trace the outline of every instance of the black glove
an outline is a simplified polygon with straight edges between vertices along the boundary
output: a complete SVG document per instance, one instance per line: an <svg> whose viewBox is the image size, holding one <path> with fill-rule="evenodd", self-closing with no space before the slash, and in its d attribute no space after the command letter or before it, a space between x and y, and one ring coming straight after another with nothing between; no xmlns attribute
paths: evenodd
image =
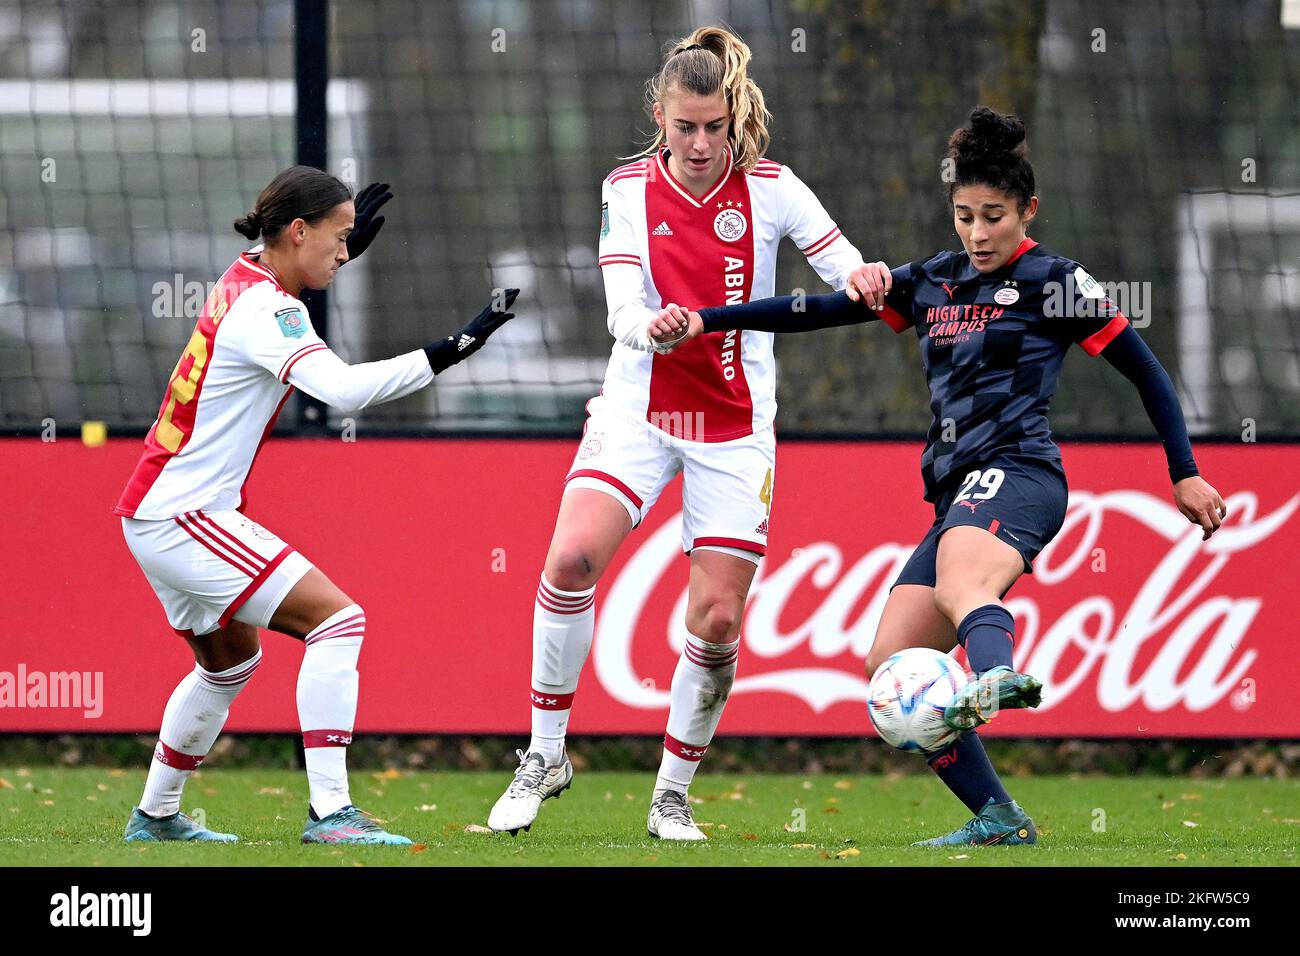
<svg viewBox="0 0 1300 956"><path fill-rule="evenodd" d="M479 350L493 332L506 322L514 317L513 313L498 311L494 295L494 302L478 314L459 334L450 336L424 348L434 373L438 374ZM519 293L519 289L506 289L503 309L509 309Z"/></svg>
<svg viewBox="0 0 1300 956"><path fill-rule="evenodd" d="M393 197L388 184L382 183L371 183L354 198L355 217L353 229L346 241L349 258L356 259L366 250L384 224L386 217L374 215L378 210Z"/></svg>

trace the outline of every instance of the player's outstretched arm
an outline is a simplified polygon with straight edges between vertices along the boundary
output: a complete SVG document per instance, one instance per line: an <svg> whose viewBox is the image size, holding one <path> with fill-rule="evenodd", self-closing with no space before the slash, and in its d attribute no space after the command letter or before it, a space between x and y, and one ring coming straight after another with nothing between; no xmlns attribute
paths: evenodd
<svg viewBox="0 0 1300 956"><path fill-rule="evenodd" d="M648 325L647 334L658 351L669 351L702 333L736 329L745 329L778 333L799 332L864 323L882 318L880 312L850 298L847 291L814 296L784 296L767 298L731 306L706 308L696 312L669 303Z"/></svg>
<svg viewBox="0 0 1300 956"><path fill-rule="evenodd" d="M329 405L347 414L403 397L431 383L434 376L475 353L497 329L515 316L507 311L515 300L519 289L500 290L493 301L459 332L423 348L386 360L350 365L318 340L300 350L302 354L291 359L284 380Z"/></svg>
<svg viewBox="0 0 1300 956"><path fill-rule="evenodd" d="M1101 353L1108 361L1137 387L1145 409L1164 446L1176 505L1190 521L1203 527L1203 540L1209 538L1227 515L1226 503L1216 489L1200 477L1193 455L1180 404L1170 378L1157 358L1132 326L1127 326Z"/></svg>

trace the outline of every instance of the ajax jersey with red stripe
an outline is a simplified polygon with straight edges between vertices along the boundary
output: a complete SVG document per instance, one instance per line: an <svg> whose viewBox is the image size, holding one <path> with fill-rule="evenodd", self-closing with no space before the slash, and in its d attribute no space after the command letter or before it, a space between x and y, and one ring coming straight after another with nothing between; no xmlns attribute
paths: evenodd
<svg viewBox="0 0 1300 956"><path fill-rule="evenodd" d="M242 254L218 281L207 299L190 340L171 375L159 415L145 439L145 449L114 511L121 516L159 520L195 510L236 510L243 505L243 488L254 459L293 388L288 382L289 372L304 357L329 348L314 331L303 303L283 290L272 274L256 262L256 254Z"/></svg>
<svg viewBox="0 0 1300 956"><path fill-rule="evenodd" d="M717 442L739 438L764 429L774 420L776 375L771 333L736 330L705 334L667 354L654 353L644 331L662 305L672 303L692 309L738 303L774 295L778 242L789 235L825 282L839 290L863 260L811 192L788 167L763 159L748 174L734 167L729 150L722 175L708 192L697 198L671 175L666 148L657 155L616 169L604 182L599 261L605 282L610 330L616 339L601 394L614 409L686 440Z"/></svg>

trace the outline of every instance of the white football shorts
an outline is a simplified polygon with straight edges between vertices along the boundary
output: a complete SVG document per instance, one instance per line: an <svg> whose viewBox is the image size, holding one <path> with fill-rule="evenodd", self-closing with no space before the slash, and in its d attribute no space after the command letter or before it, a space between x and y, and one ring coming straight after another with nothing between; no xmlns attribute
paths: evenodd
<svg viewBox="0 0 1300 956"><path fill-rule="evenodd" d="M197 511L162 520L121 519L126 542L163 606L171 627L183 636L205 634L234 620L266 628L280 603L314 565L277 536L237 511L204 512Z"/></svg>
<svg viewBox="0 0 1300 956"><path fill-rule="evenodd" d="M600 396L588 402L589 415L577 453L566 480L566 488L586 488L606 492L625 506L634 528L642 521L669 482L679 473L683 474L682 547L687 554L697 549L719 550L757 563L766 552L775 467L775 438L772 426L757 433L725 442L688 441L608 409Z"/></svg>

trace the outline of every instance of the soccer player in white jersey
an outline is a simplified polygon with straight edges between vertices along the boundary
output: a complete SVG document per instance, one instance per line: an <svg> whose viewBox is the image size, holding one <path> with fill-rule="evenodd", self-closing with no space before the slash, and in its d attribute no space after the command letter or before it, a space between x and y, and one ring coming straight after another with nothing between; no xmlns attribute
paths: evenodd
<svg viewBox="0 0 1300 956"><path fill-rule="evenodd" d="M345 184L319 169L298 165L279 174L262 192L252 213L234 222L237 232L264 245L241 255L214 286L167 388L158 418L145 439L144 452L116 508L128 546L158 596L172 627L193 648L197 666L181 681L168 701L142 799L128 821L125 839L233 842L237 836L210 831L179 811L182 788L218 737L235 697L246 686L262 659L257 628L269 628L302 640L305 646L296 693L311 797L303 843L408 844L407 838L386 832L350 802L345 749L352 740L358 688L357 662L366 628L365 612L300 553L244 514L244 486L257 453L295 387L347 413L399 398L428 385L438 373L474 353L505 320L518 290L507 290L457 335L384 361L347 365L317 336L299 296L304 289L326 289L341 266L365 250L385 220L375 212L392 196L385 184L371 185L354 200Z"/></svg>
<svg viewBox="0 0 1300 956"><path fill-rule="evenodd" d="M591 400L583 436L568 478L534 607L531 689L532 736L511 784L489 813L490 828L513 833L531 826L544 799L560 794L573 780L564 740L579 676L593 639L595 585L624 539L643 519L673 476L683 473L683 548L690 558L687 642L672 679L664 751L647 821L649 835L672 840L703 840L687 800L688 787L714 735L735 676L742 614L758 561L766 550L774 477L775 370L771 334L744 332L704 337L668 354L655 352L646 330L664 303L728 304L773 294L778 242L789 235L826 283L872 303L883 292L884 264L867 266L809 189L789 169L765 158L768 114L759 87L746 75L751 51L738 37L721 28L701 28L676 43L646 89L647 106L660 132L638 160L614 170L603 183L599 259L606 290L609 328L615 340L601 395Z"/></svg>

